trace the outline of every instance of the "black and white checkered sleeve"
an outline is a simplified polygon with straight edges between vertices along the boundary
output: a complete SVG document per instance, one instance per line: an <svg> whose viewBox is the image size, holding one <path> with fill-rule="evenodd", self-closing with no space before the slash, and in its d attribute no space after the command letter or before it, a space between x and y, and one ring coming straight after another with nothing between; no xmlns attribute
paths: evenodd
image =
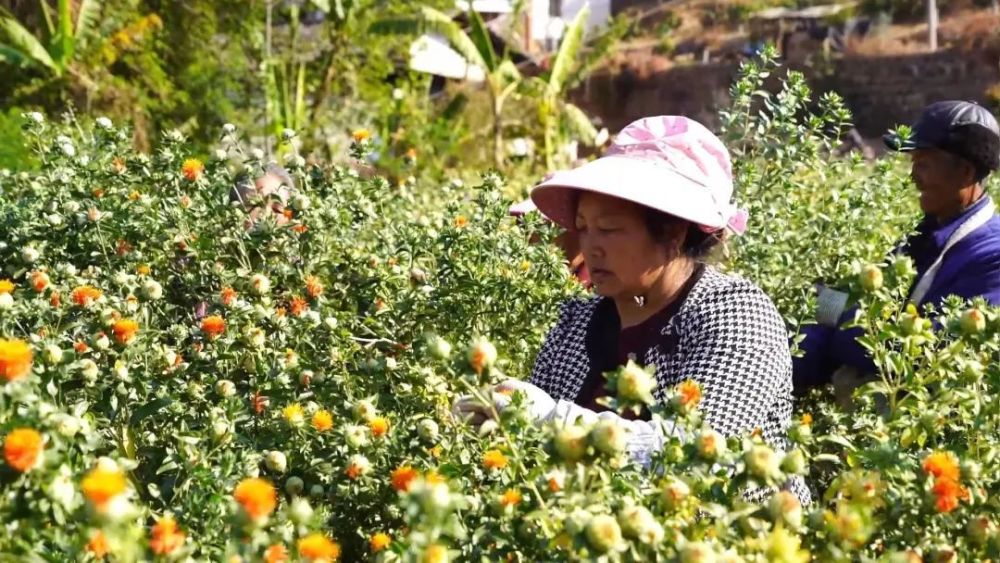
<svg viewBox="0 0 1000 563"><path fill-rule="evenodd" d="M553 397L558 399L562 397L564 384L560 378L563 349L566 345L566 335L573 321L573 301L568 301L562 304L557 322L549 331L536 358L529 381Z"/></svg>
<svg viewBox="0 0 1000 563"><path fill-rule="evenodd" d="M736 435L759 428L766 437L783 436L787 420L780 420L773 415L784 410L775 403L785 400L790 411L791 389L791 357L783 321L774 305L764 292L746 280L734 279L728 286L707 296L694 313L685 320L686 345L680 373L683 379L691 378L701 385L703 398L701 407L707 422L717 431L725 435Z"/></svg>

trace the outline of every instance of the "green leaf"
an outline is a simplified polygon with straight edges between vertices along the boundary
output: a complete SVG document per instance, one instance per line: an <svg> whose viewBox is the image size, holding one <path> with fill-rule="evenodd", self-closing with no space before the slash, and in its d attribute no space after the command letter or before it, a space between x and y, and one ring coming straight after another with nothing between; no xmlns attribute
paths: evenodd
<svg viewBox="0 0 1000 563"><path fill-rule="evenodd" d="M498 65L497 57L493 47L492 40L489 30L486 26L478 12L474 10L470 10L469 14L471 23L470 38L475 45L483 61L485 69L488 73L492 73L497 69Z"/></svg>
<svg viewBox="0 0 1000 563"><path fill-rule="evenodd" d="M72 4L71 0L58 0L57 28L57 33L53 38L51 46L51 52L56 63L61 69L65 69L69 62L73 57L75 46L72 13Z"/></svg>
<svg viewBox="0 0 1000 563"><path fill-rule="evenodd" d="M171 404L172 400L169 398L161 397L133 411L129 421L130 426L134 426L142 420L167 406Z"/></svg>
<svg viewBox="0 0 1000 563"><path fill-rule="evenodd" d="M23 53L4 44L0 44L0 63L6 63L12 65L21 65L26 61Z"/></svg>
<svg viewBox="0 0 1000 563"><path fill-rule="evenodd" d="M577 105L566 103L563 107L566 123L575 136L588 145L593 145L597 137L598 132L588 116Z"/></svg>
<svg viewBox="0 0 1000 563"><path fill-rule="evenodd" d="M81 0L79 5L76 23L74 33L74 37L78 43L82 36L90 31L98 19L101 6L99 0Z"/></svg>
<svg viewBox="0 0 1000 563"><path fill-rule="evenodd" d="M469 63L480 67L486 70L487 66L482 54L476 44L450 16L438 10L425 6L421 10L422 19L428 30L440 35Z"/></svg>
<svg viewBox="0 0 1000 563"><path fill-rule="evenodd" d="M571 24L565 31L553 63L548 82L548 95L555 96L561 92L579 55L585 32L585 27L590 11L588 6L578 12Z"/></svg>
<svg viewBox="0 0 1000 563"><path fill-rule="evenodd" d="M854 451L856 448L845 438L841 436L837 435L829 435L820 437L819 441L833 443L841 446L849 451Z"/></svg>
<svg viewBox="0 0 1000 563"><path fill-rule="evenodd" d="M331 9L330 0L310 0L313 5L318 9L324 12L330 13Z"/></svg>
<svg viewBox="0 0 1000 563"><path fill-rule="evenodd" d="M62 70L57 66L48 52L39 40L18 22L8 15L2 15L0 19L0 35L6 39L5 43L9 48L19 52L26 61L44 66L57 74L61 74Z"/></svg>

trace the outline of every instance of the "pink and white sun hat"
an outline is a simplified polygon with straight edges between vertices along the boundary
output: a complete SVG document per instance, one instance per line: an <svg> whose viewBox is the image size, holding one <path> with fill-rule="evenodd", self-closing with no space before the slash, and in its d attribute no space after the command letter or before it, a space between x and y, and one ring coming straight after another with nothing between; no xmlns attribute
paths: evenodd
<svg viewBox="0 0 1000 563"><path fill-rule="evenodd" d="M541 213L564 228L571 229L575 226L575 202L579 191L589 191L627 200L695 223L708 233L728 228L737 234L745 232L747 215L732 203L733 186L731 162L728 151L721 141L700 123L682 116L655 116L637 120L623 129L602 157L574 169L557 172L536 186L529 197Z"/></svg>

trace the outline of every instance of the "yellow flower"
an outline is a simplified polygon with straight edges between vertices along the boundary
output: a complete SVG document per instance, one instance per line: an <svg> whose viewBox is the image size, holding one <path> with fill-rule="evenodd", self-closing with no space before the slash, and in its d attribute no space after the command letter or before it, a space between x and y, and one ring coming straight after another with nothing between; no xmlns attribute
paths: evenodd
<svg viewBox="0 0 1000 563"><path fill-rule="evenodd" d="M319 533L312 533L298 541L298 550L300 555L307 560L316 562L321 561L334 561L340 556L340 546L325 536Z"/></svg>
<svg viewBox="0 0 1000 563"><path fill-rule="evenodd" d="M370 138L371 134L367 129L361 128L353 131L352 136L355 142L360 144L364 142Z"/></svg>
<svg viewBox="0 0 1000 563"><path fill-rule="evenodd" d="M0 294L8 294L14 292L15 286L10 280L6 279L0 279Z"/></svg>
<svg viewBox="0 0 1000 563"><path fill-rule="evenodd" d="M945 478L957 481L960 476L960 470L957 459L951 452L943 451L937 451L928 455L924 460L922 466L925 472L939 478Z"/></svg>
<svg viewBox="0 0 1000 563"><path fill-rule="evenodd" d="M422 563L448 563L449 559L449 555L446 547L438 544L432 544L425 549L422 559Z"/></svg>
<svg viewBox="0 0 1000 563"><path fill-rule="evenodd" d="M459 215L454 220L454 224L456 228L463 228L468 225L468 220L465 216Z"/></svg>
<svg viewBox="0 0 1000 563"><path fill-rule="evenodd" d="M385 435L389 430L389 421L383 417L375 417L369 424L369 426L373 436L377 438Z"/></svg>
<svg viewBox="0 0 1000 563"><path fill-rule="evenodd" d="M0 339L0 377L7 382L10 382L23 377L30 373L32 365L33 353L31 347L23 341L15 339L11 340L4 339Z"/></svg>
<svg viewBox="0 0 1000 563"><path fill-rule="evenodd" d="M129 319L121 319L116 321L112 327L112 334L117 343L124 345L130 343L134 338L139 329L139 325L136 321Z"/></svg>
<svg viewBox="0 0 1000 563"><path fill-rule="evenodd" d="M125 492L126 488L126 480L124 474L118 469L110 469L98 467L91 470L84 478L81 484L83 495L100 510L109 502Z"/></svg>
<svg viewBox="0 0 1000 563"><path fill-rule="evenodd" d="M182 165L182 173L186 180L193 182L198 180L204 172L204 165L199 159L186 159Z"/></svg>
<svg viewBox="0 0 1000 563"><path fill-rule="evenodd" d="M302 424L304 419L303 410L301 406L297 404L290 404L282 409L282 415L288 423L294 426L298 426Z"/></svg>
<svg viewBox="0 0 1000 563"><path fill-rule="evenodd" d="M483 454L483 465L488 469L502 469L506 467L508 463L507 457L499 450L489 450Z"/></svg>
<svg viewBox="0 0 1000 563"><path fill-rule="evenodd" d="M312 425L317 431L322 432L330 430L333 426L333 421L332 414L326 410L319 410L312 416Z"/></svg>
<svg viewBox="0 0 1000 563"><path fill-rule="evenodd" d="M501 495L500 500L500 504L505 507L515 506L521 502L523 497L522 497L521 493L514 489L508 489Z"/></svg>
<svg viewBox="0 0 1000 563"><path fill-rule="evenodd" d="M373 552L379 552L385 550L391 543L391 537L387 534L380 532L371 536L369 542L370 547Z"/></svg>

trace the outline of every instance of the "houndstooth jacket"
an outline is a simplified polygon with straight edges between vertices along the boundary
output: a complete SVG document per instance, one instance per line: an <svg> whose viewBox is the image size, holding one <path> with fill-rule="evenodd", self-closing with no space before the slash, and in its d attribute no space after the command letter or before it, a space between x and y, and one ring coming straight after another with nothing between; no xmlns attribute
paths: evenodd
<svg viewBox="0 0 1000 563"><path fill-rule="evenodd" d="M792 415L792 366L787 335L782 318L767 295L752 283L739 277L724 274L706 266L703 275L691 289L686 299L661 332L663 340L635 361L656 368L657 387L653 397L664 402L667 391L686 379L694 379L702 388L701 408L705 422L725 436L741 435L759 428L765 441L779 452L787 448L786 430ZM549 394L559 404L555 416L570 419L582 414L585 419L618 417L612 413L596 414L573 404L585 382L597 368L596 352L588 337L595 328L594 315L609 305L604 297L570 300L563 304L558 322L548 335L536 360L530 382ZM630 430L630 451L641 462L646 461L651 453L662 446L662 434L651 423L619 420ZM801 479L792 479L786 486L805 504L811 496Z"/></svg>

